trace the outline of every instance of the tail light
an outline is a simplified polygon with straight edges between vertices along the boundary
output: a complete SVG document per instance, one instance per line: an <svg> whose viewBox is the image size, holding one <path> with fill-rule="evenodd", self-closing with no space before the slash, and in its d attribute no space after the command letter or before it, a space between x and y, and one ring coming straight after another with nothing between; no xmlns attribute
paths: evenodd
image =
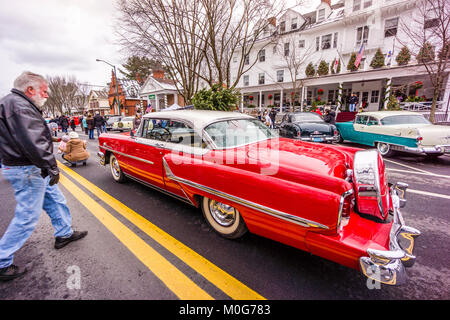
<svg viewBox="0 0 450 320"><path fill-rule="evenodd" d="M297 132L297 137L300 137L301 135L301 131L299 128Z"/></svg>
<svg viewBox="0 0 450 320"><path fill-rule="evenodd" d="M338 131L336 130L334 130L334 136L337 136L338 135Z"/></svg>
<svg viewBox="0 0 450 320"><path fill-rule="evenodd" d="M355 153L353 171L354 169L353 180L355 185L356 195L356 207L360 213L371 215L384 221L387 218L389 209L389 189L386 181L384 164L380 156L376 150L367 150L365 151L359 151Z"/></svg>

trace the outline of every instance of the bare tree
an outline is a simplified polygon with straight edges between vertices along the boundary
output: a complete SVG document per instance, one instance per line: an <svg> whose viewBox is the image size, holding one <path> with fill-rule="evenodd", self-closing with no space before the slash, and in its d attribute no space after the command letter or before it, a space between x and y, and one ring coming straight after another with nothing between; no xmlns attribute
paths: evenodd
<svg viewBox="0 0 450 320"><path fill-rule="evenodd" d="M300 74L300 71L304 70L307 62L310 61L311 56L315 53L315 49L312 43L307 47L301 47L299 44L299 38L294 34L289 35L281 38L276 47L277 52L282 58L280 65L277 67L287 69L292 83L291 102L292 111L296 110L294 106L295 97L300 97L301 93L301 88L305 85L303 80L296 80Z"/></svg>
<svg viewBox="0 0 450 320"><path fill-rule="evenodd" d="M207 83L210 87L217 82L233 88L238 84L242 74L249 70L256 61L248 64L246 60L254 46L268 30L274 18L282 12L284 6L279 4L280 0L127 0L119 0L118 10L121 14L117 32L120 38L120 42L124 49L130 53L143 55L159 61L169 70L170 77L176 81L177 89L184 98L190 104L192 96L198 91L200 84ZM234 58L237 62L237 68L231 65ZM235 78L231 79L232 67Z"/></svg>
<svg viewBox="0 0 450 320"><path fill-rule="evenodd" d="M121 15L117 31L122 47L131 54L146 56L158 61L165 67L169 74L170 78L174 79L178 91L187 103L191 102L192 97L199 87L199 76L202 61L206 50L205 35L206 29L201 4L195 0L119 0L118 9Z"/></svg>
<svg viewBox="0 0 450 320"><path fill-rule="evenodd" d="M450 0L421 0L417 2L417 10L412 16L405 19L400 22L400 27L406 37L397 37L397 40L403 45L408 46L413 55L415 55L418 62L423 65L427 72L433 87L433 97L430 117L430 121L434 123L435 119L435 113L438 99L443 90L444 81L449 67L450 51Z"/></svg>
<svg viewBox="0 0 450 320"><path fill-rule="evenodd" d="M87 100L87 90L84 85L80 85L76 78L73 76L48 76L47 79L50 93L44 108L47 112L53 114L54 116L58 113L61 114L69 112L74 109L78 111L82 109Z"/></svg>

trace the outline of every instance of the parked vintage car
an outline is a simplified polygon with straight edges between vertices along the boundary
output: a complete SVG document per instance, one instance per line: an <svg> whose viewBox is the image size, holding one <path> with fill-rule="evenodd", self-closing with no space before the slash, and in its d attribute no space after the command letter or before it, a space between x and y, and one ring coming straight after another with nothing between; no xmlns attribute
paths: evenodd
<svg viewBox="0 0 450 320"><path fill-rule="evenodd" d="M321 142L337 142L339 138L338 132L335 125L327 123L316 113L310 112L298 112L294 113L290 112L285 114L279 127L279 132L280 136L304 141Z"/></svg>
<svg viewBox="0 0 450 320"><path fill-rule="evenodd" d="M384 156L390 156L396 151L408 152L427 155L433 157L441 156L446 153L450 153L450 126L432 125L422 114L406 111L381 111L377 112L365 112L357 114L354 121L336 123L340 136L340 142L345 140L371 146L376 146L379 152Z"/></svg>
<svg viewBox="0 0 450 320"><path fill-rule="evenodd" d="M223 237L234 239L242 236L248 231L278 241L358 270L375 281L392 285L400 284L405 281L405 267L413 266L415 259L413 250L416 237L420 235L419 231L405 225L400 208L405 205L406 183L388 184L384 161L377 151L306 142L279 137L261 122L253 117L238 113L194 110L184 111L156 112L144 115L139 129L126 134L103 133L99 139L99 150L100 162L104 165L109 164L111 175L116 182L123 182L130 178L201 209L208 225Z"/></svg>
<svg viewBox="0 0 450 320"><path fill-rule="evenodd" d="M133 128L133 122L135 117L134 116L131 116L127 117L122 117L120 120L113 123L112 130L118 130L122 132L123 131L128 130L132 130Z"/></svg>
<svg viewBox="0 0 450 320"><path fill-rule="evenodd" d="M118 115L107 115L109 116L105 116L106 124L106 130L108 131L113 129L113 127L114 123L120 121L122 118L122 116Z"/></svg>

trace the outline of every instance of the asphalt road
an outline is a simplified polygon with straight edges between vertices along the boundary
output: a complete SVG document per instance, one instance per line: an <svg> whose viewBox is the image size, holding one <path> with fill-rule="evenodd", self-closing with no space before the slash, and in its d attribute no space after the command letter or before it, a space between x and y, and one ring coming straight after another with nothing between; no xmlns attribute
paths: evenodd
<svg viewBox="0 0 450 320"><path fill-rule="evenodd" d="M161 300L194 297L221 299L262 297L270 300L339 299L450 299L450 258L450 156L444 156L433 161L419 156L400 155L386 160L390 182L402 181L409 184L408 203L403 211L407 224L423 232L416 245L417 263L407 271L409 280L405 285L397 287L382 285L380 289L369 289L364 278L359 272L285 245L249 233L240 240L226 240L212 231L204 221L200 210L132 181L120 185L113 181L108 167L100 166L96 156L98 140L90 140L88 148L92 155L87 165L70 169L112 197L108 198L81 184L76 175L64 170L60 187L66 197L73 216L74 229L89 230L89 236L58 251L53 248L52 228L48 217L43 213L36 230L23 248L16 254L15 263L28 266L29 272L23 277L11 282L0 283L0 299L146 299ZM9 183L0 175L0 236L4 232L14 213L15 200ZM123 214L131 210L144 218L133 222ZM214 272L210 278L200 271L205 266ZM149 235L151 230L166 237L164 241ZM118 200L126 209L117 205Z"/></svg>

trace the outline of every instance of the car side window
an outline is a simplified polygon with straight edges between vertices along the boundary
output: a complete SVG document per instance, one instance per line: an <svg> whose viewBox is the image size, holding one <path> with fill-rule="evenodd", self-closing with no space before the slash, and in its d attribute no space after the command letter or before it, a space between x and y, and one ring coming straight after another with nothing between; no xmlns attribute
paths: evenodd
<svg viewBox="0 0 450 320"><path fill-rule="evenodd" d="M169 133L169 139L166 141L168 142L191 147L204 148L207 146L203 143L202 138L196 133L194 129L185 123L180 121L172 120L168 120L166 124L165 129L167 129Z"/></svg>
<svg viewBox="0 0 450 320"><path fill-rule="evenodd" d="M368 116L365 116L361 115L356 117L355 122L356 124L360 124L364 125L366 124L368 120Z"/></svg>
<svg viewBox="0 0 450 320"><path fill-rule="evenodd" d="M158 119L150 119L150 118L144 120L143 129L142 127L141 137L143 138L162 141L167 141L169 135L168 135L167 131L162 125L162 120Z"/></svg>
<svg viewBox="0 0 450 320"><path fill-rule="evenodd" d="M371 116L372 117L369 117L367 124L368 126L379 125L379 123L377 119Z"/></svg>

